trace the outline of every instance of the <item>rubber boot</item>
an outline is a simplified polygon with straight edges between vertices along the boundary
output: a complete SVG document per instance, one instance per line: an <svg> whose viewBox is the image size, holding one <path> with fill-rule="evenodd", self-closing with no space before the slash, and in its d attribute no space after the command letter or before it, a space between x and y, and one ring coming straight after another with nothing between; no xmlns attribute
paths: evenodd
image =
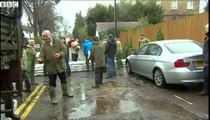
<svg viewBox="0 0 210 120"><path fill-rule="evenodd" d="M23 91L25 92L31 92L31 86L29 80L27 80L29 79L25 80L25 84L26 90Z"/></svg>
<svg viewBox="0 0 210 120"><path fill-rule="evenodd" d="M73 94L69 94L68 91L67 84L61 84L62 89L63 93L63 96L72 97L73 97Z"/></svg>
<svg viewBox="0 0 210 120"><path fill-rule="evenodd" d="M99 88L99 82L98 78L95 78L95 86L92 86L92 88ZM98 74L95 75L98 77Z"/></svg>
<svg viewBox="0 0 210 120"><path fill-rule="evenodd" d="M57 104L56 96L55 91L55 87L51 87L50 85L49 89L49 93L51 101L51 104Z"/></svg>

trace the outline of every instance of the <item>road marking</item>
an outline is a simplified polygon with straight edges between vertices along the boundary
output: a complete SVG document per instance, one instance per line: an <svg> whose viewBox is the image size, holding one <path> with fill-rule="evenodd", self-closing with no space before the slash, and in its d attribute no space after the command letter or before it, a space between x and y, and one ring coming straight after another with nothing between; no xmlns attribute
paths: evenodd
<svg viewBox="0 0 210 120"><path fill-rule="evenodd" d="M46 88L46 86L42 86L41 90L39 91L37 95L33 100L29 106L27 108L23 114L22 113L21 120L25 120L26 118L29 114L36 103Z"/></svg>
<svg viewBox="0 0 210 120"><path fill-rule="evenodd" d="M178 96L174 95L173 96L191 105L193 105L193 103L186 100Z"/></svg>
<svg viewBox="0 0 210 120"><path fill-rule="evenodd" d="M20 112L24 109L27 104L31 99L37 92L40 88L42 85L40 85L35 88L35 89L27 98L18 108L17 110L16 108L15 114L18 115L19 115Z"/></svg>

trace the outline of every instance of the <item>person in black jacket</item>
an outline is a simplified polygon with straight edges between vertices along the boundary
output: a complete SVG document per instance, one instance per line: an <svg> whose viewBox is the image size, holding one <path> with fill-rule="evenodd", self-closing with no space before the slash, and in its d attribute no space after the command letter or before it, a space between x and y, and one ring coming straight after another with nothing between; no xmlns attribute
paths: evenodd
<svg viewBox="0 0 210 120"><path fill-rule="evenodd" d="M209 54L209 50L208 46L209 42L209 37L208 24L205 26L206 30L206 35L204 40L203 49L204 64L204 68L203 70L204 74L204 78L203 89L199 94L198 92L198 95L207 96L209 91L208 92L208 87L209 73L208 75L209 71L209 56L208 58Z"/></svg>
<svg viewBox="0 0 210 120"><path fill-rule="evenodd" d="M111 33L108 37L108 39L105 50L105 54L107 58L108 75L106 78L108 79L109 78L115 77L116 75L115 60L116 55L117 51L117 46L116 41Z"/></svg>

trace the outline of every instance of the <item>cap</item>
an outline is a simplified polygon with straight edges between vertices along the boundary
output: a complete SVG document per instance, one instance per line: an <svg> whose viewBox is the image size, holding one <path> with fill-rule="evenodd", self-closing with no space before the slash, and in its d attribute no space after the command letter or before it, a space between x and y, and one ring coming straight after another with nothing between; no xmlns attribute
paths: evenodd
<svg viewBox="0 0 210 120"><path fill-rule="evenodd" d="M113 38L113 35L111 34L109 34L108 38Z"/></svg>

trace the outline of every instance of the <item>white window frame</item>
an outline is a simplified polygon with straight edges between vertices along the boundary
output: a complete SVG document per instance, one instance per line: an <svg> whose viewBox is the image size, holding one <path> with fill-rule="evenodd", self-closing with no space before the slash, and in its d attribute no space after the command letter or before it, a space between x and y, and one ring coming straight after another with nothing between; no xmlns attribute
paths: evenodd
<svg viewBox="0 0 210 120"><path fill-rule="evenodd" d="M192 0L188 0L187 3L187 9L194 9L194 1Z"/></svg>
<svg viewBox="0 0 210 120"><path fill-rule="evenodd" d="M163 2L161 0L157 0L156 3L156 5L161 6L161 2Z"/></svg>
<svg viewBox="0 0 210 120"><path fill-rule="evenodd" d="M171 3L171 9L178 9L178 0L172 0Z"/></svg>

